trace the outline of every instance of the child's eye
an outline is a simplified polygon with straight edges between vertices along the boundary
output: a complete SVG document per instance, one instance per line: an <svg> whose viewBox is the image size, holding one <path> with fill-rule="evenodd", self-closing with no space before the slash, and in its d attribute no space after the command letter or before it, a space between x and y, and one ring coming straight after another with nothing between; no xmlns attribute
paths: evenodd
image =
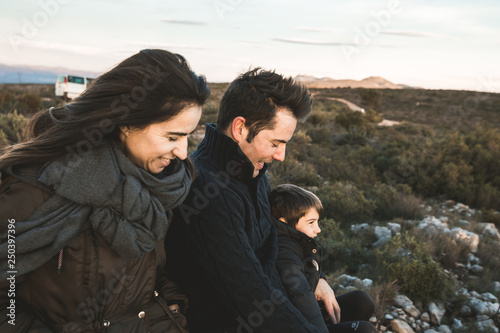
<svg viewBox="0 0 500 333"><path fill-rule="evenodd" d="M174 142L178 140L178 137L168 137L168 140L172 142Z"/></svg>
<svg viewBox="0 0 500 333"><path fill-rule="evenodd" d="M278 147L278 145L273 143L272 144L273 149L274 148Z"/></svg>

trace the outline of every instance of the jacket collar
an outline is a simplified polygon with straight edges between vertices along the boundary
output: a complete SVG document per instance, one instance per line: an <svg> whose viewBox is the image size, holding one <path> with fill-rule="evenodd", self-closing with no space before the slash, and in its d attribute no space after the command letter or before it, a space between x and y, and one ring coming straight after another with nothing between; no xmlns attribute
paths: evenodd
<svg viewBox="0 0 500 333"><path fill-rule="evenodd" d="M316 241L312 238L290 226L290 225L277 219L274 219L277 230L278 236L285 236L290 237L299 241L306 240L311 240Z"/></svg>
<svg viewBox="0 0 500 333"><path fill-rule="evenodd" d="M193 159L199 158L203 156L208 157L212 163L216 165L218 169L225 170L233 177L243 182L247 182L253 179L254 166L253 165L240 148L238 144L228 136L218 130L216 124L207 124L206 127L205 137L192 155ZM263 168L255 179L261 178L266 172L268 166L266 163Z"/></svg>

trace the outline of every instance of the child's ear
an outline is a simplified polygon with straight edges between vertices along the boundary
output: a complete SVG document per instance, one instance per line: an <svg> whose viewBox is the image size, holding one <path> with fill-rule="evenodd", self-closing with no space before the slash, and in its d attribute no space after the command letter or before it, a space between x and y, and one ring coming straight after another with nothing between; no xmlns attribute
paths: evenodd
<svg viewBox="0 0 500 333"><path fill-rule="evenodd" d="M279 220L285 223L287 223L284 217L280 217Z"/></svg>

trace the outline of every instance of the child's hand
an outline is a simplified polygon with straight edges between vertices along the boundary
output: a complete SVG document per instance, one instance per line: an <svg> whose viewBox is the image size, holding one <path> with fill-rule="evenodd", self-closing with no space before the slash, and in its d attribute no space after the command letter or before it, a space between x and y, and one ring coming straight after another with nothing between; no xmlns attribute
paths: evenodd
<svg viewBox="0 0 500 333"><path fill-rule="evenodd" d="M333 291L326 281L320 277L315 293L317 300L321 300L325 304L325 308L330 319L333 324L340 323L341 311L340 307L336 299Z"/></svg>

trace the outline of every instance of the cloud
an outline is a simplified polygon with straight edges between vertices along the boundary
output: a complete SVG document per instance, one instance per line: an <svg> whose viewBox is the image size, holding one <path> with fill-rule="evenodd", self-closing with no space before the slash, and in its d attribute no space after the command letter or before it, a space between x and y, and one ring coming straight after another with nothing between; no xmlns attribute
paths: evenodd
<svg viewBox="0 0 500 333"><path fill-rule="evenodd" d="M274 38L273 40L275 41L294 44L310 45L327 46L349 46L360 47L364 47L367 45L354 43L334 42L329 42L313 40L302 40L298 39L282 38ZM391 48L395 46L388 45L374 44L370 44L370 46L377 47L382 47Z"/></svg>
<svg viewBox="0 0 500 333"><path fill-rule="evenodd" d="M341 31L341 29L335 28L316 27L295 27L295 30L305 31L312 32L326 32Z"/></svg>
<svg viewBox="0 0 500 333"><path fill-rule="evenodd" d="M133 41L130 41L126 42L130 45L138 46L142 48L153 48L174 49L185 49L204 50L208 50L212 48L210 48L196 45L182 44L167 43L155 42Z"/></svg>
<svg viewBox="0 0 500 333"><path fill-rule="evenodd" d="M286 43L299 44L309 45L330 46L353 45L355 45L350 43L329 42L313 40L302 40L298 39L282 38L275 38L272 40Z"/></svg>
<svg viewBox="0 0 500 333"><path fill-rule="evenodd" d="M458 39L456 38L458 37L447 35L434 33L418 31L396 30L385 30L380 32L381 34L388 35L393 35L411 37L415 37L434 38Z"/></svg>
<svg viewBox="0 0 500 333"><path fill-rule="evenodd" d="M198 21L183 20L173 19L163 19L160 21L172 24L189 25L204 25L208 24L206 22Z"/></svg>
<svg viewBox="0 0 500 333"><path fill-rule="evenodd" d="M15 36L18 37L10 41L18 46L23 46L37 49L42 50L47 50L59 52L67 52L82 55L94 56L106 54L108 53L108 50L96 47L85 45L75 44L59 43L43 41L38 41L27 39L21 36Z"/></svg>

